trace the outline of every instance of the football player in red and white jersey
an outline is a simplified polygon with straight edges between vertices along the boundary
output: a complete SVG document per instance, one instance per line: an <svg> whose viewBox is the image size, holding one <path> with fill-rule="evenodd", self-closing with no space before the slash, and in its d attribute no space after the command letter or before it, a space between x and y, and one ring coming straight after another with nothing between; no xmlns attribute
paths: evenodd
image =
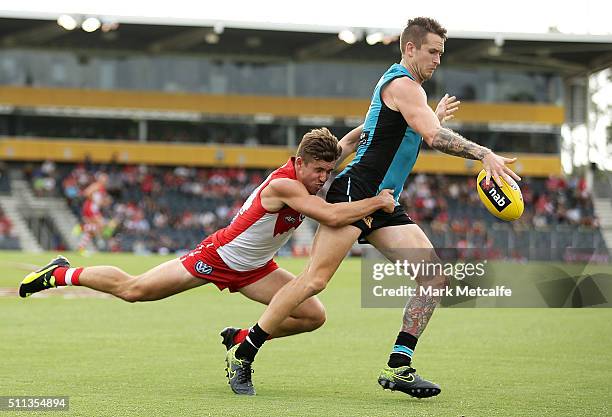
<svg viewBox="0 0 612 417"><path fill-rule="evenodd" d="M239 292L252 300L267 304L283 285L295 278L293 274L279 267L272 258L306 216L329 226L340 226L350 224L380 209L393 212L396 203L390 190L384 190L376 196L356 202L331 204L316 195L331 174L341 153L337 138L326 128L312 130L304 136L295 155L274 172L251 194L229 226L210 235L184 256L166 262L138 276L131 275L114 266L97 266L73 269L67 260L60 256L41 269L26 276L20 287L20 296L24 298L36 292L53 287L69 285L80 285L113 295L129 302L158 300L211 282L221 290L228 288L230 292ZM325 310L320 301L314 296L299 306L272 337L280 337L314 330L325 322ZM235 344L245 337L246 331L239 332L237 328L226 343Z"/></svg>
<svg viewBox="0 0 612 417"><path fill-rule="evenodd" d="M83 222L81 226L82 232L78 247L78 251L82 253L87 253L87 249L92 241L102 235L102 232L107 222L102 213L101 208L107 206L111 203L110 197L106 190L106 186L108 182L108 175L104 173L100 173L96 175L95 180L82 191L82 195L86 198L81 211Z"/></svg>

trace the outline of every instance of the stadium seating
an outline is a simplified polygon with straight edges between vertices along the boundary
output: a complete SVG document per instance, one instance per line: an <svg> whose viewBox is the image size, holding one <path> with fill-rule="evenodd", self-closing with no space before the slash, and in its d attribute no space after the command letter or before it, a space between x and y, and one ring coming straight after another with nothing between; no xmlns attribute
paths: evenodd
<svg viewBox="0 0 612 417"><path fill-rule="evenodd" d="M117 221L111 238L98 243L101 250L115 251L156 252L179 252L191 248L205 236L228 224L249 194L265 177L265 171L228 168L200 168L129 166L96 166L89 164L74 165L45 163L27 170L31 182L38 193L64 195L76 215L80 217L83 199L80 193L100 171L109 174L108 192L113 199L112 206L104 208L105 217ZM566 180L555 177L544 179L526 178L521 183L526 205L525 213L519 221L508 223L496 219L485 210L474 191L475 183L472 177L450 176L428 176L421 174L410 177L400 199L413 219L422 226L436 247L509 248L520 248L527 251L537 248L588 248L607 252L593 209L592 200L583 180L573 178ZM52 190L48 189L49 184L56 184Z"/></svg>
<svg viewBox="0 0 612 417"><path fill-rule="evenodd" d="M109 176L107 190L112 199L112 205L101 208L105 218L114 222L106 232L110 238L97 242L98 249L113 251L158 252L174 252L188 250L207 235L222 227L226 226L250 193L264 179L264 172L260 170L224 169L196 169L163 167L127 166L116 166L70 165L62 164L44 169L45 164L25 170L34 189L41 195L64 196L75 215L80 218L84 200L81 194L85 187L91 183L99 172L106 172ZM52 190L36 184L55 184Z"/></svg>

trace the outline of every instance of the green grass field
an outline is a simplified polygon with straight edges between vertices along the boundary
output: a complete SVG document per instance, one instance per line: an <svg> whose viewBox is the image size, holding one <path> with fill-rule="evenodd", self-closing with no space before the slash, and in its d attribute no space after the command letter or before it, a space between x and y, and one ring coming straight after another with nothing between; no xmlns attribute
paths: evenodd
<svg viewBox="0 0 612 417"><path fill-rule="evenodd" d="M313 333L268 342L256 361L254 379L258 395L251 398L236 397L227 387L224 370L224 351L217 333L227 325L249 326L258 318L264 307L235 294L221 293L212 284L157 302L131 304L115 299L47 297L22 300L15 295L0 297L0 395L70 395L70 411L51 415L100 416L250 416L254 415L311 416L607 416L612 414L612 311L608 309L443 309L436 312L417 348L414 365L422 375L442 385L443 392L436 398L420 400L382 390L375 381L401 324L401 309L364 309L360 308L359 260L346 260L321 298L327 308L328 320L324 327ZM115 264L132 273L143 272L166 258L125 255L98 255L91 258L69 257L74 265ZM45 264L51 254L27 255L14 252L0 252L1 269L0 286L16 288L24 273L17 263ZM279 264L295 273L301 269L304 259L280 259Z"/></svg>

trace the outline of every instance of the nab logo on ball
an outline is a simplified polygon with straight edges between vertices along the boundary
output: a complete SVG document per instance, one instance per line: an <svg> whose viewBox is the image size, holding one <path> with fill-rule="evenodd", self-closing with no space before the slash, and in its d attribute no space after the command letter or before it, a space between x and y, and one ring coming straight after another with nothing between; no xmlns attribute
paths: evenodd
<svg viewBox="0 0 612 417"><path fill-rule="evenodd" d="M503 211L510 203L509 199L497 185L492 179L487 186L486 183L486 177L480 181L480 185L489 200L499 212Z"/></svg>
<svg viewBox="0 0 612 417"><path fill-rule="evenodd" d="M524 203L522 197L521 191L515 181L508 182L501 177L502 186L497 185L492 178L487 186L486 182L486 173L483 169L479 174L477 180L477 189L479 197L489 212L502 220L511 221L518 219L522 215L524 208Z"/></svg>
<svg viewBox="0 0 612 417"><path fill-rule="evenodd" d="M200 274L205 275L209 275L213 272L213 267L207 264L202 261L198 261L195 265L195 270Z"/></svg>

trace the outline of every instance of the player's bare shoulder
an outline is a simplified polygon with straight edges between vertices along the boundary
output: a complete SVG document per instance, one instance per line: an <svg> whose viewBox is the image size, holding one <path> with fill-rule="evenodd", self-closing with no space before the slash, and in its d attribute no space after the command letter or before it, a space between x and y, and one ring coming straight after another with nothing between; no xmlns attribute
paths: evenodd
<svg viewBox="0 0 612 417"><path fill-rule="evenodd" d="M297 180L289 178L277 178L270 181L269 183L261 193L261 200L264 208L269 211L277 211L284 207L286 198L290 197L294 197L301 194L308 195L307 190L301 182Z"/></svg>
<svg viewBox="0 0 612 417"><path fill-rule="evenodd" d="M422 85L408 77L400 77L393 80L390 84L393 89L393 94L399 97L410 97L422 99L422 98L426 99L427 95Z"/></svg>
<svg viewBox="0 0 612 417"><path fill-rule="evenodd" d="M421 85L408 77L398 77L389 82L381 92L381 96L387 106L393 110L399 111L399 102L419 102L425 100L426 102L426 94Z"/></svg>
<svg viewBox="0 0 612 417"><path fill-rule="evenodd" d="M277 178L270 181L270 182L264 191L270 195L279 196L290 194L297 192L301 192L302 190L306 190L303 184L299 181L294 179L288 178Z"/></svg>

